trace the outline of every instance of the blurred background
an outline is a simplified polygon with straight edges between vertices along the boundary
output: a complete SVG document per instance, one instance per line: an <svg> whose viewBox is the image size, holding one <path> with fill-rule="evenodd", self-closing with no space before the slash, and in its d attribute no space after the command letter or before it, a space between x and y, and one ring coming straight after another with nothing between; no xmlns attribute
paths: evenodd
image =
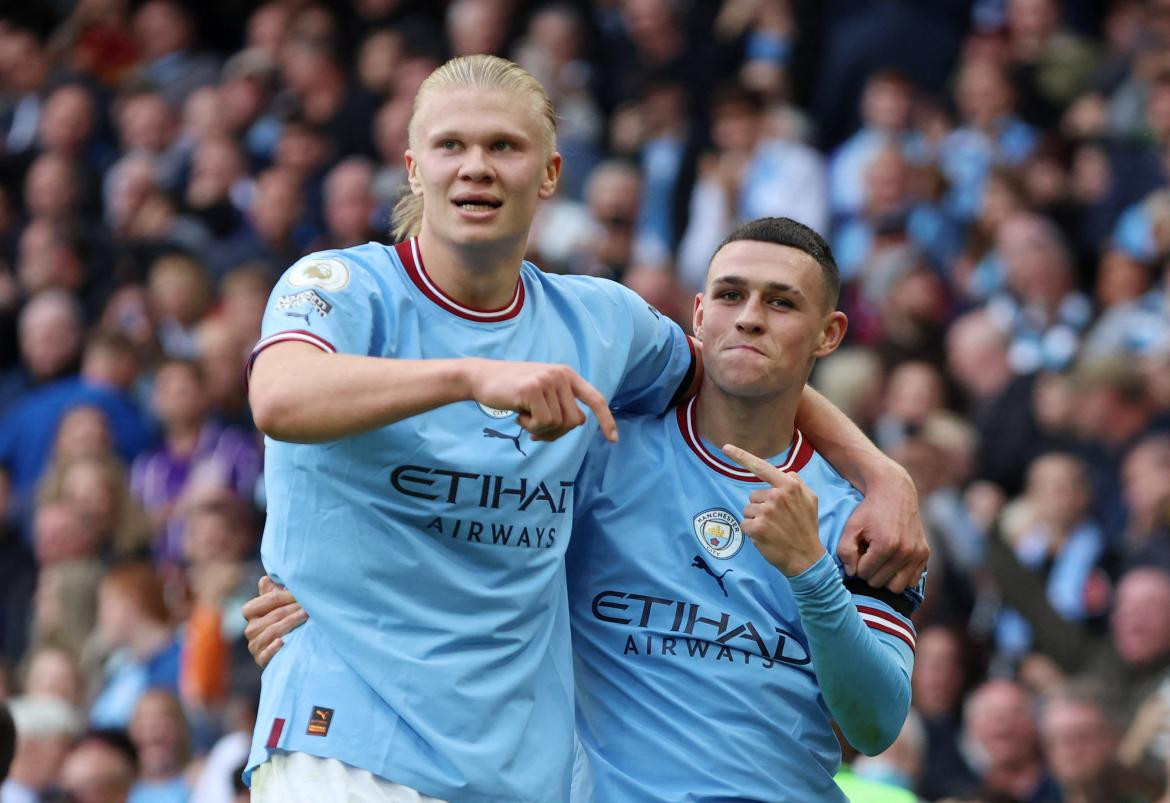
<svg viewBox="0 0 1170 803"><path fill-rule="evenodd" d="M255 590L264 505L262 441L248 415L242 369L274 280L303 253L385 239L401 188L407 123L418 83L448 56L484 52L513 58L541 80L556 103L565 173L556 196L540 209L530 240L531 258L545 269L621 280L689 329L691 302L713 249L739 222L765 215L791 216L827 235L842 270L847 344L819 365L813 380L915 478L933 549L927 600L920 614L913 715L887 754L854 762L855 773L937 801L1157 801L1165 796L1170 723L1170 0L459 0L443 1L46 0L0 4L0 687L17 727L16 752L0 801L236 801L260 680L243 641L240 606Z"/></svg>

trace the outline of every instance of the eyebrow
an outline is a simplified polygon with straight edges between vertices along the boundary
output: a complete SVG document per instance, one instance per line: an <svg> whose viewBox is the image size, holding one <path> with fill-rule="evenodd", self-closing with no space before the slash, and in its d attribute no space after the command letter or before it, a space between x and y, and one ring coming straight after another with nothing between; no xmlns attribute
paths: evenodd
<svg viewBox="0 0 1170 803"><path fill-rule="evenodd" d="M492 141L505 140L523 142L531 141L531 137L522 131L512 130L501 130L485 132L470 132L466 130L446 129L442 129L430 135L429 140L434 141L453 139L461 140L481 138Z"/></svg>
<svg viewBox="0 0 1170 803"><path fill-rule="evenodd" d="M749 286L748 280L742 277L734 275L725 275L714 278L711 283L713 287L724 285L740 288L745 288ZM773 292L785 292L800 296L804 295L800 288L786 283L785 282L766 282L763 286L766 291Z"/></svg>

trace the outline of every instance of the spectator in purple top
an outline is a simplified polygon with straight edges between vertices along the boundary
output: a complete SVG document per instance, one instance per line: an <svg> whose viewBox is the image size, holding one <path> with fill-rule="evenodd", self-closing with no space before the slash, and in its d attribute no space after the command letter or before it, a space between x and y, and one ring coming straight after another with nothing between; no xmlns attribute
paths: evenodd
<svg viewBox="0 0 1170 803"><path fill-rule="evenodd" d="M155 521L156 532L163 534L156 544L156 558L163 563L175 563L181 559L183 523L172 515L177 502L197 472L202 476L211 474L246 499L253 498L255 485L261 469L261 457L256 444L250 436L239 430L223 426L211 419L209 413L210 404L202 370L196 362L172 359L164 362L157 372L151 406L164 429L162 446L139 456L132 465L131 489Z"/></svg>

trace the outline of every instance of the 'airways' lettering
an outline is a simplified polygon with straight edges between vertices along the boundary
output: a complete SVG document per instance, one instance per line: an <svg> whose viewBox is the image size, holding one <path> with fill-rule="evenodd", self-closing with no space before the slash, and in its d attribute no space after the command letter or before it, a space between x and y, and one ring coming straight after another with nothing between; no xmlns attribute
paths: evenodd
<svg viewBox="0 0 1170 803"><path fill-rule="evenodd" d="M548 508L552 514L565 514L574 481L538 480L527 478L510 478L500 475L482 474L414 465L401 465L391 471L390 482L394 489L403 495L453 505L474 506L488 509L513 508L520 511Z"/></svg>
<svg viewBox="0 0 1170 803"><path fill-rule="evenodd" d="M662 633L677 633L686 637L685 642L690 653L705 655L708 646L717 645L721 651L732 645L738 650L757 655L765 659L801 667L812 661L803 643L794 633L775 625L766 629L774 643L770 644L751 620L734 623L729 612L704 611L699 603L610 590L597 594L592 601L592 613L599 621ZM750 647L737 641L747 641ZM669 641L673 651L674 639Z"/></svg>

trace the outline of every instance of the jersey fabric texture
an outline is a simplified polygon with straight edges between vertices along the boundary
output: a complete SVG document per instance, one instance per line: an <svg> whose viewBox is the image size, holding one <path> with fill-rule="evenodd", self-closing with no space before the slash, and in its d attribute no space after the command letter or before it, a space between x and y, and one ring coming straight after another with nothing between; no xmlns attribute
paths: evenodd
<svg viewBox="0 0 1170 803"><path fill-rule="evenodd" d="M575 478L597 426L595 418L552 443L534 443L512 413L467 401L441 407L374 431L324 444L308 445L266 440L267 520L261 549L265 571L292 591L309 615L265 670L249 770L276 748L333 758L435 797L461 801L547 801L567 798L573 753L572 678L563 560L573 514ZM616 408L661 412L693 369L693 351L684 333L629 290L609 281L547 274L525 262L512 301L501 310L470 310L444 294L427 275L414 239L390 248L377 243L305 257L286 272L271 295L255 354L275 343L295 339L332 352L410 359L473 357L567 364L594 385Z"/></svg>
<svg viewBox="0 0 1170 803"><path fill-rule="evenodd" d="M696 433L695 399L666 416L622 416L620 443L591 450L578 481L577 519L567 563L577 689L577 723L584 756L579 757L573 800L667 802L745 800L775 803L845 800L833 780L841 756L815 670L855 679L868 661L888 671L889 688L904 689L905 705L876 704L865 716L883 718L895 734L905 716L915 635L912 622L884 600L847 591L834 556L845 522L862 497L797 432L787 453L771 461L784 470L797 472L818 496L820 536L829 554L791 582L763 558L739 526L750 492L767 486L745 470L727 461ZM854 640L855 655L832 655L818 668L801 618L821 615L797 597L826 587L846 602L842 611L863 638Z"/></svg>

